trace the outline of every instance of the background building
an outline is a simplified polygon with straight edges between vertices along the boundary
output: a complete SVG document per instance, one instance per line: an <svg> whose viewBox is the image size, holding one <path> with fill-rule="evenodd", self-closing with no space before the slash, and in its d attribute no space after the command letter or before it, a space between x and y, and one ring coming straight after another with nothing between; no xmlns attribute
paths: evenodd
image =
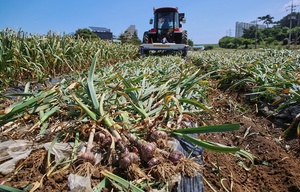
<svg viewBox="0 0 300 192"><path fill-rule="evenodd" d="M127 28L126 32L127 31L128 38L132 38L132 37L135 32L137 36L138 34L138 32L135 26L136 25L131 25Z"/></svg>
<svg viewBox="0 0 300 192"><path fill-rule="evenodd" d="M111 30L103 27L94 27L90 26L90 28L92 31L93 32L96 34L97 34L98 37L100 37L100 39L107 40L112 40L113 38L113 33L110 31Z"/></svg>
<svg viewBox="0 0 300 192"><path fill-rule="evenodd" d="M252 26L258 25L257 26L259 28L266 28L266 25L258 24L255 21L250 23L240 22L236 22L235 31L235 37L242 37L243 35L243 31L244 29L248 29Z"/></svg>

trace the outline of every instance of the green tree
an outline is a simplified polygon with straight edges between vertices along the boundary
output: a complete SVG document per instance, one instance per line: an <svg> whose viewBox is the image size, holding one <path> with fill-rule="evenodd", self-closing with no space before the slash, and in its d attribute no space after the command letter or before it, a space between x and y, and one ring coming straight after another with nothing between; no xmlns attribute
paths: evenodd
<svg viewBox="0 0 300 192"><path fill-rule="evenodd" d="M248 29L244 29L243 34L243 39L235 39L227 36L223 37L219 40L219 46L225 48L237 48L243 45L247 48L257 40L257 43L263 45L261 46L278 45L281 43L284 45L288 43L288 39L290 30L290 21L292 21L291 40L297 42L299 38L300 28L298 22L298 17L300 19L300 13L291 13L284 17L279 21L273 23L273 17L268 15L257 18L261 20L269 27L262 29L258 29L255 24ZM271 24L276 24L271 27L268 26Z"/></svg>
<svg viewBox="0 0 300 192"><path fill-rule="evenodd" d="M249 44L250 45L254 43L254 40L248 39L241 37L236 37L238 38L226 36L222 38L219 41L219 46L222 48L226 48L233 49L242 48L240 47L244 46L244 48L249 48Z"/></svg>
<svg viewBox="0 0 300 192"><path fill-rule="evenodd" d="M77 38L92 39L100 38L97 36L97 35L88 29L86 28L82 29L80 29L76 30L75 34L73 35Z"/></svg>
<svg viewBox="0 0 300 192"><path fill-rule="evenodd" d="M264 39L265 43L268 45L269 45L273 44L276 40L274 37L270 36L265 38Z"/></svg>
<svg viewBox="0 0 300 192"><path fill-rule="evenodd" d="M191 48L194 44L194 42L190 39L188 39L188 44Z"/></svg>
<svg viewBox="0 0 300 192"><path fill-rule="evenodd" d="M134 33L129 40L129 43L136 45L140 45L141 44L141 40L139 39L137 34L136 31Z"/></svg>
<svg viewBox="0 0 300 192"><path fill-rule="evenodd" d="M122 33L122 35L121 33L118 39L121 40L121 43L126 43L127 41L128 40L126 35L124 34L126 33Z"/></svg>
<svg viewBox="0 0 300 192"><path fill-rule="evenodd" d="M296 26L297 26L297 20L300 19L300 15L299 11L298 13L292 12L294 13L291 13L284 17L280 20L276 22L277 25L281 27L290 27L290 19L292 19L292 28Z"/></svg>
<svg viewBox="0 0 300 192"><path fill-rule="evenodd" d="M224 48L233 48L234 44L234 39L236 38L228 36L225 36L223 37L219 40L219 47Z"/></svg>
<svg viewBox="0 0 300 192"><path fill-rule="evenodd" d="M242 37L245 38L251 39L255 39L256 27L257 26L252 25L254 26L250 26L248 29L244 29L243 32L243 33Z"/></svg>
<svg viewBox="0 0 300 192"><path fill-rule="evenodd" d="M244 38L240 37L235 38L233 39L234 47L237 48L242 45L243 45Z"/></svg>
<svg viewBox="0 0 300 192"><path fill-rule="evenodd" d="M268 13L268 15L260 17L258 17L258 19L263 21L263 23L267 25L267 28L269 28L269 25L273 23L273 21L274 17L271 17Z"/></svg>
<svg viewBox="0 0 300 192"><path fill-rule="evenodd" d="M282 41L288 37L289 31L289 27L282 27L279 34L278 33L277 38L280 38L280 41Z"/></svg>
<svg viewBox="0 0 300 192"><path fill-rule="evenodd" d="M254 44L254 41L250 39L243 38L243 44L245 47L243 48L248 49L249 47L249 45Z"/></svg>
<svg viewBox="0 0 300 192"><path fill-rule="evenodd" d="M135 31L133 34L126 30L126 31L119 36L119 41L120 39L122 43L128 43L137 45L141 44L141 40L138 37L137 33Z"/></svg>
<svg viewBox="0 0 300 192"><path fill-rule="evenodd" d="M249 29L244 29L244 33L242 37L247 39L251 39L255 41L256 40L258 44L262 39L263 37L262 31L266 29L261 29L257 28L254 24L253 26L249 27Z"/></svg>

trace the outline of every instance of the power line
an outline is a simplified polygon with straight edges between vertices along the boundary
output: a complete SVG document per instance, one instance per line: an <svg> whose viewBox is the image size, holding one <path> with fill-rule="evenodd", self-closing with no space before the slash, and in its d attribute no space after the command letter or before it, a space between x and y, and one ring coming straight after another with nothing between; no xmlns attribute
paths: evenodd
<svg viewBox="0 0 300 192"><path fill-rule="evenodd" d="M286 11L290 10L291 14L294 10L295 12L295 7L299 6L300 5L295 5L293 2L293 0L292 1L292 4L291 5L286 7L287 8L291 8Z"/></svg>
<svg viewBox="0 0 300 192"><path fill-rule="evenodd" d="M285 13L285 12L290 10L289 7L291 7L292 9L291 5L287 6L283 6L285 7L277 11L270 14L270 15L275 16L277 16ZM293 7L293 9L295 12L295 7L299 6L299 1L297 1L295 5L292 1Z"/></svg>

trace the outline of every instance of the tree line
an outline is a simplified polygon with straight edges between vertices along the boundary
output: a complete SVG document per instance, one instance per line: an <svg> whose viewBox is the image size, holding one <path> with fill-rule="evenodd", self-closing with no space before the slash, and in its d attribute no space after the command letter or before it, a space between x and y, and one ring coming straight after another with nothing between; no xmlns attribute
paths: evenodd
<svg viewBox="0 0 300 192"><path fill-rule="evenodd" d="M141 40L138 37L137 33L135 31L132 35L129 31L126 30L124 33L120 34L118 38L115 38L121 41L121 43L128 43L137 45L141 44ZM91 39L99 39L98 35L90 30L91 29L85 28L83 29L78 29L74 34L74 35L76 38Z"/></svg>
<svg viewBox="0 0 300 192"><path fill-rule="evenodd" d="M262 16L257 18L258 23L260 21L267 26L264 28L259 28L255 24L248 29L244 29L242 37L232 37L226 36L222 37L219 41L219 46L222 48L234 48L232 49L241 48L253 48L257 46L262 47L271 47L283 45L295 44L299 44L300 42L299 34L300 30L299 23L300 17L300 13L293 12L284 17L280 20L275 22L272 20L275 18L268 14L269 15ZM289 29L291 25L291 30Z"/></svg>

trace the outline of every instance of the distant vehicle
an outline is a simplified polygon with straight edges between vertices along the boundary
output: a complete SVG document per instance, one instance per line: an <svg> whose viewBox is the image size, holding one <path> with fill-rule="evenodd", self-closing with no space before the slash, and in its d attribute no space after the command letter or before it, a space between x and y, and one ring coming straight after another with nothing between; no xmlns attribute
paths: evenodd
<svg viewBox="0 0 300 192"><path fill-rule="evenodd" d="M205 50L205 47L200 45L196 45L192 47L192 50L196 50L194 51L199 50Z"/></svg>
<svg viewBox="0 0 300 192"><path fill-rule="evenodd" d="M184 13L179 13L178 8L168 7L164 7L160 8L154 9L154 19L150 19L150 24L153 24L153 28L148 31L144 32L143 38L143 42L140 46L140 50L142 57L144 54L148 54L151 49L156 51L160 50L173 51L181 51L183 56L187 55L188 44L187 37L187 31L182 29L182 23L186 22Z"/></svg>

